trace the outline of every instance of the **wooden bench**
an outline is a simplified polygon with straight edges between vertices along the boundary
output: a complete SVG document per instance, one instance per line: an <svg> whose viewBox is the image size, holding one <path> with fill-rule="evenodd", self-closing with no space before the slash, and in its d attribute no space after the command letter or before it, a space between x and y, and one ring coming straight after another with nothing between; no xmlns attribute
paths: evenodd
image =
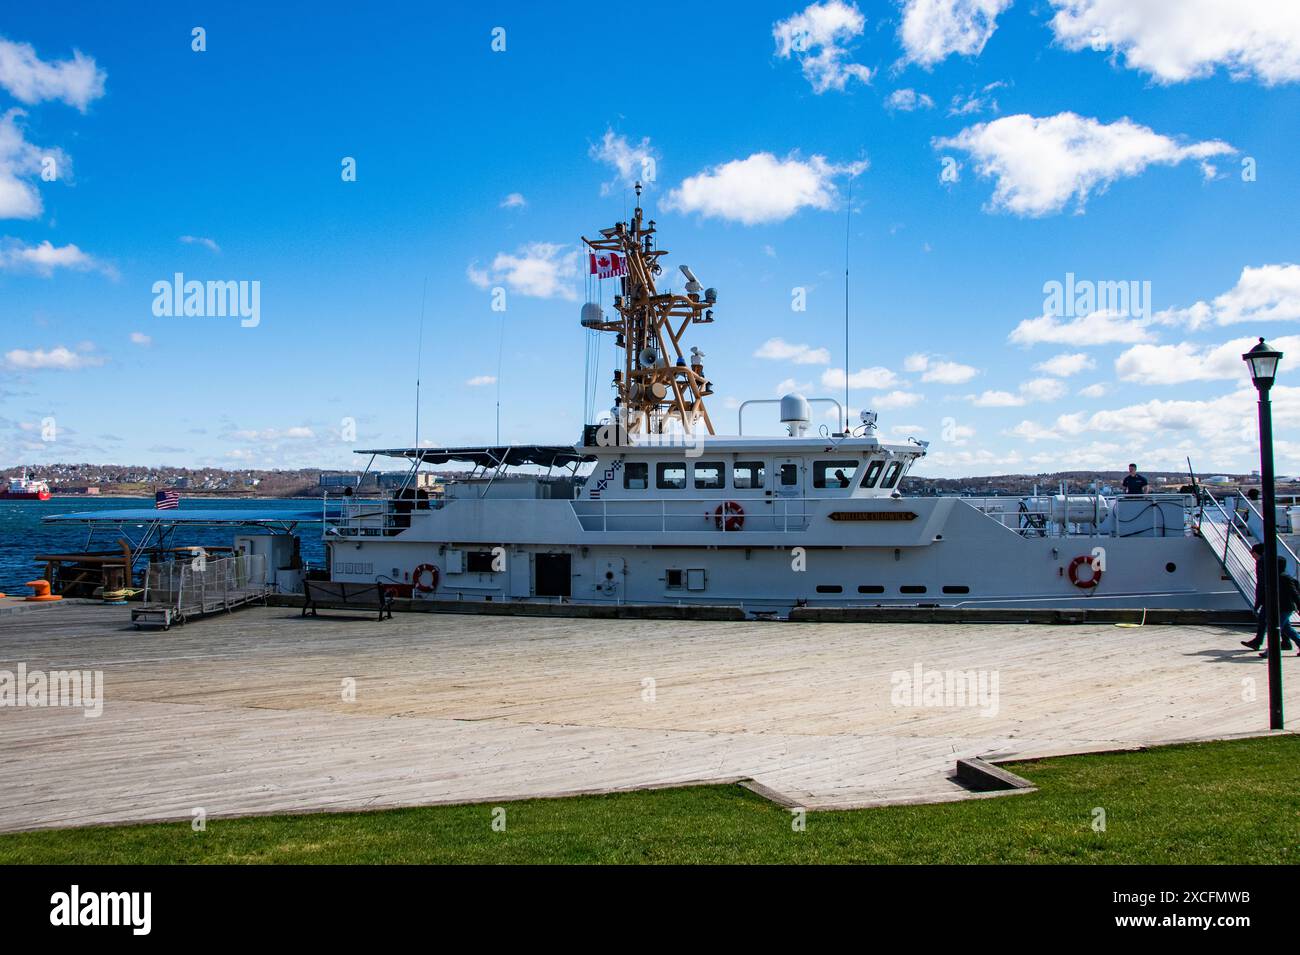
<svg viewBox="0 0 1300 955"><path fill-rule="evenodd" d="M309 612L315 617L318 609L347 609L355 607L378 611L380 621L392 617L393 596L389 586L377 583L362 583L304 580L304 602L301 615L305 617Z"/></svg>

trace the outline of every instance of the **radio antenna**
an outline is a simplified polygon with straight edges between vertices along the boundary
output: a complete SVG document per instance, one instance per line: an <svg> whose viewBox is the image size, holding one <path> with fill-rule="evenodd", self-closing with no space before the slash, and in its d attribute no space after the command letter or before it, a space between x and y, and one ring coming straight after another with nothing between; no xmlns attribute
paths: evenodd
<svg viewBox="0 0 1300 955"><path fill-rule="evenodd" d="M849 433L851 429L850 408L849 398L850 390L849 331L849 255L852 202L852 176L848 183L848 199L846 211L845 252L845 304L844 325L845 347L845 401L844 405L845 421L845 434Z"/></svg>
<svg viewBox="0 0 1300 955"><path fill-rule="evenodd" d="M420 402L421 380L422 347L426 299L427 293L427 273L423 283L417 350L417 369L415 415L415 448L420 448Z"/></svg>

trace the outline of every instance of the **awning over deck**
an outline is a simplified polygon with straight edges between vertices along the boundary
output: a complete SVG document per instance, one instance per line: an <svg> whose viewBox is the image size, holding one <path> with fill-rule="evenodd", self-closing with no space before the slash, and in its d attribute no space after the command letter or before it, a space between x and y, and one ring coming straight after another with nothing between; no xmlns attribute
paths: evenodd
<svg viewBox="0 0 1300 955"><path fill-rule="evenodd" d="M534 465L544 467L554 467L594 461L595 457L578 452L572 445L519 445L515 446L493 446L446 448L407 448L362 450L355 453L411 459L419 459L422 463L437 464L456 462L472 463L477 466L492 468L503 466Z"/></svg>
<svg viewBox="0 0 1300 955"><path fill-rule="evenodd" d="M55 524L80 524L90 526L144 525L149 524L203 526L249 526L288 527L305 523L321 523L329 514L323 514L321 508L281 508L259 507L223 508L182 508L158 509L147 507L95 510L45 516L41 522Z"/></svg>

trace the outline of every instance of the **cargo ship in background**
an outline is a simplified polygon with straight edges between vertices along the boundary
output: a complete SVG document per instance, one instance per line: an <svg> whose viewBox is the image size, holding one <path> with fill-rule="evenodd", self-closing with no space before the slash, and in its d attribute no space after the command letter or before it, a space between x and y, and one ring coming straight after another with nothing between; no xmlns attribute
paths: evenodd
<svg viewBox="0 0 1300 955"><path fill-rule="evenodd" d="M45 501L50 499L51 495L49 486L45 481L29 479L25 468L21 476L10 479L7 485L0 492L0 500L30 500Z"/></svg>

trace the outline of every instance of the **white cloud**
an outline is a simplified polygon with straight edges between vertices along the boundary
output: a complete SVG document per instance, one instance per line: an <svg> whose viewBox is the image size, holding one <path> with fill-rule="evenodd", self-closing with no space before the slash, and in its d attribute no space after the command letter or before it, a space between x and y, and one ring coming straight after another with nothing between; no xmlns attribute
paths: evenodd
<svg viewBox="0 0 1300 955"><path fill-rule="evenodd" d="M951 361L932 362L922 375L922 381L944 384L962 384L970 380L979 374L979 370L971 366Z"/></svg>
<svg viewBox="0 0 1300 955"><path fill-rule="evenodd" d="M75 351L61 345L47 350L39 349L30 350L14 349L5 354L6 365L17 370L44 370L48 369L69 371L104 365L104 359L94 355L84 345Z"/></svg>
<svg viewBox="0 0 1300 955"><path fill-rule="evenodd" d="M1037 378L1023 383L1020 387L1020 392L1027 400L1047 402L1056 400L1064 396L1067 392L1067 388L1058 378Z"/></svg>
<svg viewBox="0 0 1300 955"><path fill-rule="evenodd" d="M1137 345L1123 352L1115 361L1116 374L1122 380L1154 385L1168 385L1200 380L1248 380L1248 370L1241 356L1256 344L1257 338L1243 337L1216 346L1202 345L1186 342L1167 345ZM1300 336L1286 336L1271 341L1274 348L1293 354L1300 349ZM1286 371L1285 363L1280 369Z"/></svg>
<svg viewBox="0 0 1300 955"><path fill-rule="evenodd" d="M910 373L922 373L922 381L943 384L963 384L981 373L975 367L947 360L937 360L932 356L921 353L908 355L904 362L904 370Z"/></svg>
<svg viewBox="0 0 1300 955"><path fill-rule="evenodd" d="M1137 343L1151 341L1153 336L1142 320L1106 311L1066 320L1047 315L1021 321L1008 337L1012 343L1028 346L1038 343L1052 343L1083 347L1119 343Z"/></svg>
<svg viewBox="0 0 1300 955"><path fill-rule="evenodd" d="M973 394L965 397L975 406L992 408L1003 407L1019 407L1031 402L1048 402L1057 400L1065 395L1068 390L1064 383L1056 378L1044 377L1029 380L1021 383L1016 393L1003 390L987 390L977 395Z"/></svg>
<svg viewBox="0 0 1300 955"><path fill-rule="evenodd" d="M948 116L964 116L987 112L997 113L1000 109L997 99L991 94L998 89L1007 85L1003 81L997 81L986 85L978 91L966 94L958 93L952 97L948 111Z"/></svg>
<svg viewBox="0 0 1300 955"><path fill-rule="evenodd" d="M1033 443L1042 440L1059 440L1061 435L1049 428L1044 427L1035 422L1027 420L1023 420L1018 424L1004 432L1010 436Z"/></svg>
<svg viewBox="0 0 1300 955"><path fill-rule="evenodd" d="M1235 152L1234 148L1220 140L1184 144L1125 118L1108 124L1067 111L1053 116L1041 117L1020 114L970 126L953 137L934 139L934 147L962 150L971 156L981 177L995 179L995 189L987 209L1035 218L1060 211L1072 198L1081 213L1091 192L1103 192L1119 178L1136 176L1153 164L1171 165Z"/></svg>
<svg viewBox="0 0 1300 955"><path fill-rule="evenodd" d="M886 389L902 383L894 372L884 367L874 366L856 371L849 376L849 387L856 389ZM843 389L845 382L845 369L835 368L823 372L821 378L822 387L830 389Z"/></svg>
<svg viewBox="0 0 1300 955"><path fill-rule="evenodd" d="M51 277L56 269L63 268L79 271L98 270L111 277L116 276L116 271L73 244L57 247L45 240L33 247L14 239L7 239L0 247L0 271L31 272L47 277Z"/></svg>
<svg viewBox="0 0 1300 955"><path fill-rule="evenodd" d="M130 341L134 344L142 346L148 346L152 344L152 337L142 332L135 331L130 334Z"/></svg>
<svg viewBox="0 0 1300 955"><path fill-rule="evenodd" d="M1058 42L1071 50L1102 47L1123 56L1125 66L1149 74L1160 83L1176 83L1208 76L1222 66L1234 80L1254 78L1268 85L1300 80L1300 11L1290 0L1178 0L1174 2L1137 3L1132 0L1051 0L1058 9L1050 24Z"/></svg>
<svg viewBox="0 0 1300 955"><path fill-rule="evenodd" d="M503 285L512 291L525 296L576 300L577 295L572 283L578 274L578 251L559 244L535 242L522 247L514 253L499 252L488 269L481 269L473 262L467 268L467 276L473 284L485 289L494 285Z"/></svg>
<svg viewBox="0 0 1300 955"><path fill-rule="evenodd" d="M1287 263L1244 268L1235 286L1210 302L1199 301L1188 307L1165 309L1155 314L1152 320L1159 324L1176 326L1194 331L1214 324L1227 325L1252 322L1300 320L1300 265Z"/></svg>
<svg viewBox="0 0 1300 955"><path fill-rule="evenodd" d="M806 395L812 391L814 386L811 382L799 382L792 378L785 378L775 387L774 391L777 395L794 394L799 394Z"/></svg>
<svg viewBox="0 0 1300 955"><path fill-rule="evenodd" d="M793 154L781 161L769 153L756 153L743 160L734 160L705 170L685 180L668 194L663 203L664 208L734 221L749 225L784 221L805 207L825 210L834 207L838 194L833 179L841 175L856 176L867 168L866 161L842 165L832 164L816 154L805 161Z"/></svg>
<svg viewBox="0 0 1300 955"><path fill-rule="evenodd" d="M923 395L912 392L896 390L884 394L874 396L871 403L872 408L876 410L889 410L914 406L923 400Z"/></svg>
<svg viewBox="0 0 1300 955"><path fill-rule="evenodd" d="M934 107L934 100L926 94L921 93L909 88L902 88L892 92L885 101L887 108L894 110L908 112L920 109L929 109Z"/></svg>
<svg viewBox="0 0 1300 955"><path fill-rule="evenodd" d="M72 59L57 61L42 61L31 44L13 42L0 36L0 86L21 102L31 105L48 100L59 100L84 112L89 103L103 95L106 74L96 66L95 60L74 49Z"/></svg>
<svg viewBox="0 0 1300 955"><path fill-rule="evenodd" d="M518 192L512 192L503 198L499 204L499 207L509 209L523 208L527 206L527 201L523 195Z"/></svg>
<svg viewBox="0 0 1300 955"><path fill-rule="evenodd" d="M0 116L0 218L29 219L38 217L43 209L40 193L32 181L42 173L48 160L57 174L61 179L70 176L70 162L61 150L41 148L27 141L17 121L25 114L21 110L12 109Z"/></svg>
<svg viewBox="0 0 1300 955"><path fill-rule="evenodd" d="M811 4L801 12L774 24L773 29L777 55L784 59L796 59L801 63L803 74L818 95L831 89L843 90L851 78L869 84L874 73L869 67L849 61L848 43L863 33L866 21L855 4L834 0Z"/></svg>
<svg viewBox="0 0 1300 955"><path fill-rule="evenodd" d="M1095 383L1079 390L1078 394L1083 397L1092 398L1099 398L1105 396L1109 390L1104 383Z"/></svg>
<svg viewBox="0 0 1300 955"><path fill-rule="evenodd" d="M904 61L930 67L953 54L978 56L995 30L997 16L1011 5L1011 0L904 0L902 18L898 33L905 52Z"/></svg>
<svg viewBox="0 0 1300 955"><path fill-rule="evenodd" d="M230 437L244 441L267 443L272 443L284 440L302 440L315 438L315 433L311 428L303 426L293 426L285 429L268 428L260 430L238 430L231 432ZM237 456L239 452L231 452L231 456Z"/></svg>
<svg viewBox="0 0 1300 955"><path fill-rule="evenodd" d="M180 242L187 244L198 244L203 246L215 253L220 253L221 249L214 239L203 237L188 235L184 235L180 237Z"/></svg>
<svg viewBox="0 0 1300 955"><path fill-rule="evenodd" d="M1021 396L1002 390L987 390L977 395L968 396L968 400L977 407L1013 407L1025 404L1025 399Z"/></svg>
<svg viewBox="0 0 1300 955"><path fill-rule="evenodd" d="M496 376L486 375L480 375L471 378L466 381L466 386L477 387L481 387L495 384L497 380Z"/></svg>
<svg viewBox="0 0 1300 955"><path fill-rule="evenodd" d="M1035 369L1049 375L1057 377L1069 377L1095 367L1095 361L1085 353L1063 353L1036 365Z"/></svg>
<svg viewBox="0 0 1300 955"><path fill-rule="evenodd" d="M607 129L600 143L589 147L589 157L615 168L617 175L613 181L601 185L601 195L608 195L620 188L631 186L637 181L641 181L643 186L654 182L657 177L658 155L649 138L644 136L637 145L630 143L626 136Z"/></svg>
<svg viewBox="0 0 1300 955"><path fill-rule="evenodd" d="M1253 386L1247 383L1236 391L1210 400L1152 400L1121 408L1096 412L1082 421L1081 430L1149 435L1170 431L1188 430L1219 441L1233 435L1251 436L1255 432L1257 395ZM1275 385L1272 394L1275 426L1280 429L1300 427L1300 388Z"/></svg>
<svg viewBox="0 0 1300 955"><path fill-rule="evenodd" d="M771 338L762 344L754 353L754 357L772 360L782 360L791 361L797 364L827 364L831 361L829 351L825 348L814 348L806 344L789 343L780 338Z"/></svg>

